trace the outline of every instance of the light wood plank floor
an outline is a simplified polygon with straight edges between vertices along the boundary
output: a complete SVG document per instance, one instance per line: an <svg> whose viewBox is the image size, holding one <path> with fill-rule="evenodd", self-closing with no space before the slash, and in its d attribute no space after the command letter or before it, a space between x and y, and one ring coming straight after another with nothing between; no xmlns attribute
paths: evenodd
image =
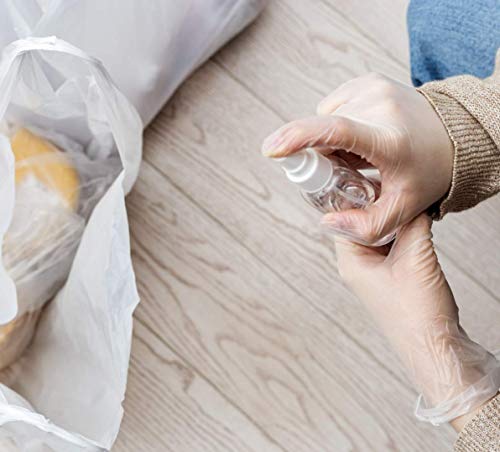
<svg viewBox="0 0 500 452"><path fill-rule="evenodd" d="M409 82L407 39L405 25L406 0L273 0L258 21L204 65L185 83L145 133L144 161L137 185L128 199L133 256L142 302L137 311L124 422L115 450L119 452L156 451L191 452L230 451L240 452L449 451L455 435L448 427L437 428L417 423L412 414L416 394L391 349L360 304L338 281L332 237L318 228L319 215L303 203L295 188L285 181L279 169L260 155L260 144L266 135L286 121L313 113L317 102L342 82L372 70ZM436 226L435 235L440 257L459 301L464 322L475 339L492 348L499 348L500 293L499 264L500 199L494 199L467 213L453 216Z"/></svg>

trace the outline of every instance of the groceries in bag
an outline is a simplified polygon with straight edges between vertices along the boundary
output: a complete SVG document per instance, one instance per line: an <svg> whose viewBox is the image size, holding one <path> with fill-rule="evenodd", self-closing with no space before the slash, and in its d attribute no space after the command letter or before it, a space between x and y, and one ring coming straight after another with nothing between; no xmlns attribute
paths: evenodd
<svg viewBox="0 0 500 452"><path fill-rule="evenodd" d="M16 285L19 309L17 317L9 323L0 327L0 369L9 365L20 356L31 340L42 308L64 284L85 226L86 218L102 193L107 189L117 173L112 170L109 175L94 177L89 172L93 163L83 154L70 154L58 148L48 140L37 135L25 128L20 128L11 136L11 145L15 160L15 205L12 220L3 242L3 264Z"/></svg>

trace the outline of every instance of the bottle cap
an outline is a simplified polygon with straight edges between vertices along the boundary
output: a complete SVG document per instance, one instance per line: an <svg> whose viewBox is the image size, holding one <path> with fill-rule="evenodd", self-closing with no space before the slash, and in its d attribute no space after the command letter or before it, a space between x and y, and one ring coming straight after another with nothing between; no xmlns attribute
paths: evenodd
<svg viewBox="0 0 500 452"><path fill-rule="evenodd" d="M298 185L306 192L314 192L319 190L327 184L331 177L333 170L332 164L328 158L318 153L313 148L307 148L289 156L275 159L282 167L290 181Z"/></svg>

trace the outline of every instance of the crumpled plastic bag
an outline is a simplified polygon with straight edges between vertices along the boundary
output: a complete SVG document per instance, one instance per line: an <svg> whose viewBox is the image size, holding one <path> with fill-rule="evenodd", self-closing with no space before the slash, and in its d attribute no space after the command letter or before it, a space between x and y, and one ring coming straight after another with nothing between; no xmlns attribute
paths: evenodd
<svg viewBox="0 0 500 452"><path fill-rule="evenodd" d="M42 37L54 35L74 45L102 61L117 87L137 109L145 126L149 123L183 80L195 69L246 26L254 20L268 2L264 0L152 0L143 3L132 0L29 0L18 2L6 0L0 7L0 48L17 39L33 36Z"/></svg>
<svg viewBox="0 0 500 452"><path fill-rule="evenodd" d="M127 217L124 199L136 179L141 158L142 130L186 76L255 17L265 3L261 0L152 0L140 6L133 0L110 1L90 0L25 0L21 2L5 1L0 4L0 47L3 51L0 63L0 246L13 220L16 197L15 164L8 133L10 127L24 127L41 133L63 151L81 153L99 171L110 160L118 161L115 175L89 214L64 285L38 318L33 315L28 321L38 324L33 341L21 359L0 374L0 435L12 439L19 449L27 452L109 450L116 439L122 417L132 332L132 314L139 300L131 261ZM11 321L25 308L11 276L0 260L0 325Z"/></svg>
<svg viewBox="0 0 500 452"><path fill-rule="evenodd" d="M109 160L117 161L116 176L91 213L82 235L66 283L41 316L34 340L26 354L3 374L0 389L0 412L1 434L12 437L23 451L44 451L42 444L61 444L56 450L72 451L73 444L97 444L104 449L109 448L118 431L122 411L121 404L124 395L129 353L133 310L139 301L132 268L124 197L136 178L140 161L142 125L137 112L113 84L100 63L69 44L54 38L39 38L17 41L5 49L0 64L0 115L5 131L11 124L40 129L80 144L79 152L99 168L106 167ZM8 233L13 217L17 193L14 181L15 165L10 140L3 134L0 138L0 178L0 227L2 241ZM0 269L0 316L3 323L31 308L20 296L3 263ZM73 73L70 84L81 89L67 89L67 78L57 80L61 68L68 74L72 67Z"/></svg>

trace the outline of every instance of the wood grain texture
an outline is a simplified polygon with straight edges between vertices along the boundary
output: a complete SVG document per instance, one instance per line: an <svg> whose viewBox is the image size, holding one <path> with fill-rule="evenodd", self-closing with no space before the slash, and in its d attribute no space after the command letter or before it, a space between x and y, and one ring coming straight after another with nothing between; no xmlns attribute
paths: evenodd
<svg viewBox="0 0 500 452"><path fill-rule="evenodd" d="M209 61L187 81L146 132L144 161L138 183L128 199L133 256L142 303L138 309L123 427L114 450L119 452L142 451L324 451L419 451L450 450L454 435L448 427L438 429L417 423L411 412L416 395L392 351L358 301L348 293L337 278L331 237L317 226L318 216L303 203L295 189L285 182L279 169L260 157L259 147L264 136L287 120L314 113L316 102L343 81L374 69L408 82L405 1L275 0L256 23ZM478 340L494 347L500 308L496 270L500 259L489 249L498 244L499 203L495 200L468 213L449 218L435 228L440 257L461 304L464 321Z"/></svg>
<svg viewBox="0 0 500 452"><path fill-rule="evenodd" d="M259 155L263 137L285 122L314 113L317 102L345 80L376 70L408 83L409 77L405 11L407 0L273 0L260 18L189 78L145 133L144 161L137 184L128 199L133 260L142 301L136 315L124 420L114 452L246 452L449 451L455 436L450 427L437 428L418 423L412 414L416 393L390 347L360 303L343 287L337 275L332 237L318 226L319 215L306 205L278 168ZM463 322L474 339L492 349L499 350L498 323L500 319L500 253L500 196L466 213L450 216L434 228L439 257L457 297ZM10 450L0 441L0 450Z"/></svg>

